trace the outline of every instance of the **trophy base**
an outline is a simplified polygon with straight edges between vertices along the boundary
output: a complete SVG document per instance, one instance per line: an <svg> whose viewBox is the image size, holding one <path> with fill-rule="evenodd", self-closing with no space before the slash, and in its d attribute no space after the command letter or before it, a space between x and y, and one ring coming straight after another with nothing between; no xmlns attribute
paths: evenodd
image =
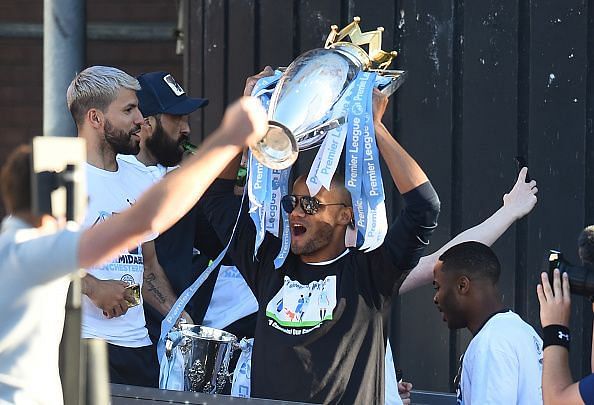
<svg viewBox="0 0 594 405"><path fill-rule="evenodd" d="M290 130L280 123L273 121L269 121L269 129L265 136L252 148L252 152L257 160L265 166L272 169L281 170L290 167L296 161L298 154L298 146L296 141Z"/></svg>

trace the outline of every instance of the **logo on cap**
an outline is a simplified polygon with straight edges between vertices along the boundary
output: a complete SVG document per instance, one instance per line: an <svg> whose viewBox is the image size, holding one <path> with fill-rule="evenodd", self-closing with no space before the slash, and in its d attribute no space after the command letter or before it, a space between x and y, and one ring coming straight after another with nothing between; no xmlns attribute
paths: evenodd
<svg viewBox="0 0 594 405"><path fill-rule="evenodd" d="M168 86L169 86L176 96L180 96L186 93L183 89L175 80L169 73L168 75L164 76L163 79Z"/></svg>

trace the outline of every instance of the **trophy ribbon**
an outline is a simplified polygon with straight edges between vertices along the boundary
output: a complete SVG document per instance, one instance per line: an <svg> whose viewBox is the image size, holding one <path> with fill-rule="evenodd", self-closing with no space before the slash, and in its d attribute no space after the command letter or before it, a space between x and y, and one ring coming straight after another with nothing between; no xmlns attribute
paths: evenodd
<svg viewBox="0 0 594 405"><path fill-rule="evenodd" d="M268 168L259 162L250 151L249 156L247 187L249 200L249 212L256 229L256 237L253 255L255 257L260 246L264 239L266 231L281 239L281 249L274 262L276 268L282 266L290 248L290 230L288 220L288 216L281 208L280 201L283 195L288 194L288 183L290 168L279 170ZM268 109L272 93L283 72L277 70L274 75L262 78L256 83L252 92L252 96L259 98L264 108ZM282 217L282 233L278 233Z"/></svg>
<svg viewBox="0 0 594 405"><path fill-rule="evenodd" d="M290 248L291 232L290 234L289 215L283 209L279 209L282 214L282 224L281 247L280 251L274 261L275 269L281 267L289 252ZM288 183L290 171L289 169L286 169L281 172L280 185L281 197L288 194Z"/></svg>

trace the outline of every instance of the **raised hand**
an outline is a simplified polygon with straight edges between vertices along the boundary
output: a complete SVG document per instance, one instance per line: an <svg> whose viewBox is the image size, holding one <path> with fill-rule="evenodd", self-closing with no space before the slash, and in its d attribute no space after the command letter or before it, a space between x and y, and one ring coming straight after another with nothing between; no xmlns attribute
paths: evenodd
<svg viewBox="0 0 594 405"><path fill-rule="evenodd" d="M242 147L255 145L266 133L268 129L267 118L266 112L257 99L252 97L243 97L231 105L225 113L220 129L225 133L232 138L231 142Z"/></svg>
<svg viewBox="0 0 594 405"><path fill-rule="evenodd" d="M554 269L552 289L548 277L547 273L543 272L541 275L542 284L537 284L537 293L540 305L540 313L541 323L543 328L549 325L560 325L568 327L570 318L571 306L570 291L570 287L567 273L563 273L562 281L558 269Z"/></svg>
<svg viewBox="0 0 594 405"><path fill-rule="evenodd" d="M372 98L373 120L376 125L381 122L383 116L387 107L389 100L387 96L378 89L374 87Z"/></svg>
<svg viewBox="0 0 594 405"><path fill-rule="evenodd" d="M246 84L245 86L243 95L246 96L250 96L254 87L258 80L264 77L270 76L274 75L274 71L270 66L266 66L263 71L255 75L251 76L246 79Z"/></svg>
<svg viewBox="0 0 594 405"><path fill-rule="evenodd" d="M526 182L526 176L528 171L528 167L523 167L520 171L516 182L511 190L503 196L504 209L509 210L514 218L516 220L528 214L534 207L537 201L536 193L538 192L535 179L527 183Z"/></svg>

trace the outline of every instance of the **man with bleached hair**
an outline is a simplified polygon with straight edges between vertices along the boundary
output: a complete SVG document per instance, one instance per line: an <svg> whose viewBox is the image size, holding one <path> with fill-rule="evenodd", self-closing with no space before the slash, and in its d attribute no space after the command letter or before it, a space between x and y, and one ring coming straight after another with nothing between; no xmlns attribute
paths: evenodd
<svg viewBox="0 0 594 405"><path fill-rule="evenodd" d="M151 179L141 174L129 163L116 159L117 154L131 155L139 152L139 132L143 123L136 94L141 87L135 78L116 68L103 66L93 66L84 70L73 79L67 91L68 106L76 123L79 136L85 138L87 145L87 163L86 168L89 203L84 227L92 227L134 205L142 193L152 185ZM89 268L87 276L83 280L83 305L82 338L100 338L108 341L110 376L111 383L158 387L159 368L155 349L149 338L145 323L143 308L140 302L131 302L127 299L129 288L142 288L141 299L163 314L167 314L177 299L157 258L153 241L157 234L147 234L137 246L122 253L110 263ZM191 321L186 312L183 317Z"/></svg>

